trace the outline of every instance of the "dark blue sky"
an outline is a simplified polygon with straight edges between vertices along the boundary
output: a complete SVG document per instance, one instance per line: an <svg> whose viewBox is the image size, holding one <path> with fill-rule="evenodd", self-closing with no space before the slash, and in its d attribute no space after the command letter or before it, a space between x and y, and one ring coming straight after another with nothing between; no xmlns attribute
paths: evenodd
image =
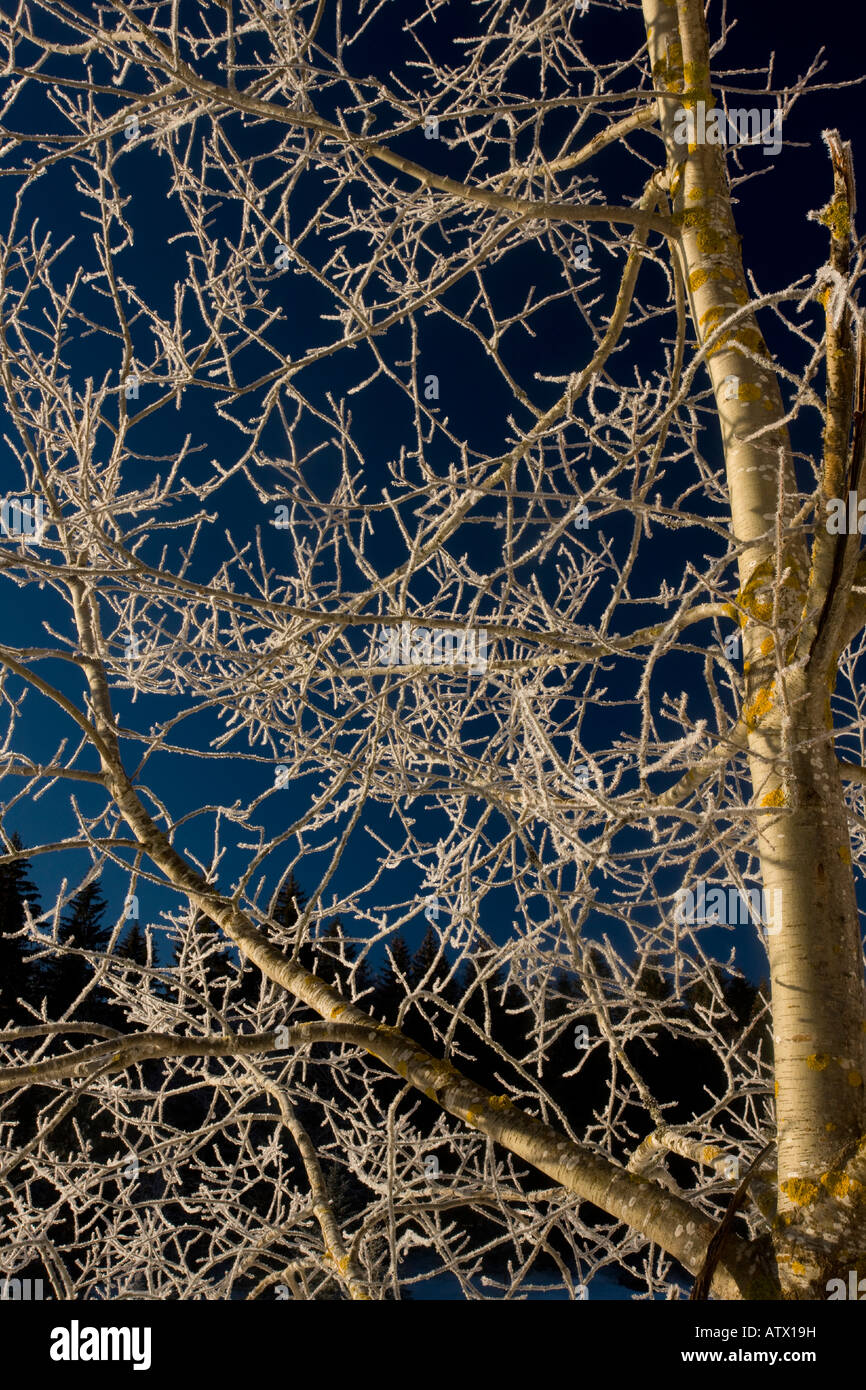
<svg viewBox="0 0 866 1390"><path fill-rule="evenodd" d="M780 288L802 274L812 277L826 256L826 231L806 217L831 196L831 175L820 131L833 125L854 142L855 169L861 166L862 84L843 91L806 93L785 125L785 148L776 160L746 151L743 167L757 174L737 191L736 211L746 267L762 293ZM775 48L774 83L790 86L804 73L820 42L828 46L822 82L861 79L858 47L851 39L851 8L832 0L814 13L771 1L728 7L742 16L724 54L725 69L745 69L732 83L752 91L761 86L760 65ZM166 165L153 157L145 139L128 150L116 168L134 240L116 261L144 298L167 314L185 265L184 217L168 190ZM441 315L425 321L421 368L439 376L442 410L454 435L480 454L501 449L514 404L501 378L467 355L465 330ZM177 817L191 815L177 844L207 862L211 841L210 820L194 814L208 804L247 805L273 783L274 755L260 747L256 761L234 757L195 760L159 753L149 763L148 779ZM216 413L217 391L186 391L180 410L164 409L137 428L134 468L143 486L193 438L184 476L203 478L213 457L225 464L235 459L244 438ZM273 528L274 505L262 502L246 477L237 476L218 492L189 576L210 583L226 555L226 528L239 546L257 542L289 587L294 564L285 533ZM353 399L355 437L363 455L368 498L377 497L389 479L387 466L411 437L412 418L404 400L379 383ZM507 348L509 370L521 381L571 370L589 355L593 340L562 301L538 320L535 337L512 335ZM90 265L92 226L85 222L71 169L60 163L29 194L28 213L51 229L55 245L72 238L56 268L59 281ZM536 241L510 252L486 277L500 315L518 312L533 284L539 297L562 285L555 236L543 228ZM60 782L37 800L22 800L7 811L4 824L31 845L72 834L69 795L89 814L103 803L98 788ZM309 279L289 271L280 281L286 317L272 332L293 359L335 330L319 318L332 307ZM17 589L7 580L3 592L4 642L16 646L41 645L45 623L70 638L69 616L49 589ZM384 42L381 24L351 51L355 73L417 82L410 66L418 51L401 30L397 5ZM16 748L43 759L72 731L50 702L31 692L25 704ZM370 373L367 349L341 353L303 375L308 399L338 398ZM617 19L594 3L582 21L599 58L638 50L641 40L640 12ZM71 331L65 354L74 382L117 370L117 345L78 328ZM255 820L274 835L292 821L322 785L313 772L263 802ZM325 499L337 480L340 458L328 429L319 437L309 415L296 432L299 451L322 445L308 474L311 489ZM677 585L685 553L659 531L642 553L644 594L654 594L663 578ZM115 692L121 726L144 731L182 705L174 696L131 697ZM641 193L634 162L611 149L593 167L613 202L633 200ZM465 177L468 160L418 133L400 138L399 152L452 177ZM45 906L52 901L64 876L81 878L88 860L84 853L40 855L33 863ZM464 526L453 546L482 572L501 556L501 535L490 525ZM688 690L694 716L712 714L695 662L673 655L659 669L657 681ZM325 897L328 905L368 870L375 843L359 827ZM418 902L412 941L423 933L424 864L415 875L404 868L389 886L387 907ZM601 754L632 726L617 729L609 710L597 710L583 726L583 738ZM255 159L276 143L273 134L226 121L240 159ZM220 886L228 889L247 856L231 842L250 838L242 829L224 823ZM156 565L164 547L174 569L190 531L152 532L140 554ZM445 7L436 30L445 59L466 25L467 6ZM157 921L160 909L180 901L168 890L145 884L139 888L142 921ZM78 700L82 683L68 662L39 662L39 672ZM185 742L202 746L223 728L212 710L182 724ZM737 932L739 963L754 977L763 974L763 953L751 930ZM485 899L491 934L509 930L515 906L504 892ZM396 527L381 528L377 540L379 569L400 563L404 554ZM651 327L633 336L631 351L647 373L654 367L659 337ZM103 889L117 912L128 889L125 873L110 863L103 872ZM606 518L602 530L615 550L627 546L632 527L626 514ZM296 874L309 892L330 856L303 853ZM298 187L296 223L301 224L322 192L311 178ZM283 423L275 414L262 439L262 449L277 456L284 446ZM144 640L170 618L153 603L135 627ZM270 857L263 902L297 850ZM473 290L467 280L448 299L456 319L469 311ZM378 342L395 359L406 349L406 332L396 327ZM274 364L254 348L244 357L247 380ZM424 834L431 845L449 828L442 813L430 813ZM370 810L367 825L387 834L389 810L382 804ZM767 316L762 322L771 350L791 351ZM696 566L713 545L702 531L687 554ZM345 238L346 259L364 263L364 238ZM560 386L533 383L533 398L540 403L557 398ZM34 129L47 129L47 109L35 103L28 113ZM351 638L359 652L375 637L373 621ZM274 499L279 495L279 471L257 475ZM648 605L637 610L633 625L656 620L663 611ZM332 253L325 234L311 239L307 255ZM237 226L229 206L214 213L231 236ZM715 640L707 624L689 634L696 647ZM538 95L536 68L527 63L526 98ZM541 588L553 583L553 558L536 573ZM815 434L794 434L794 447L814 451ZM8 221L14 178L0 181ZM123 750L131 769L142 747L127 739ZM198 510L190 498L172 513L173 522ZM731 937L709 932L708 944L726 951ZM634 140L647 153L659 148L653 135ZM709 430L703 446L710 457L720 456ZM480 719L473 735L483 747L486 725ZM657 301L662 278L646 273ZM96 457L111 444L104 433L96 440ZM430 237L426 252L448 249ZM357 576L344 569L343 582L350 589ZM472 515L494 517L494 503ZM352 197L364 199L363 185L355 181ZM609 296L616 287L610 276L601 288ZM16 694L21 684L11 677L6 688ZM646 840L634 832L635 854ZM96 767L89 753L78 766ZM439 442L443 471L448 447ZM8 491L21 485L10 472ZM325 16L322 43L330 46ZM611 918L596 926L611 933Z"/></svg>

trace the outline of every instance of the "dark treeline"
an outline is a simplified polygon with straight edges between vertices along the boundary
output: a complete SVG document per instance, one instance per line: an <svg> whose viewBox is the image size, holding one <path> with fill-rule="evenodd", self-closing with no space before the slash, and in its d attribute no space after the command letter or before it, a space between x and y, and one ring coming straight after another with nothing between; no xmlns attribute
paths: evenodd
<svg viewBox="0 0 866 1390"><path fill-rule="evenodd" d="M541 1021L546 1040L540 1061L536 1051L537 1004L499 972L489 977L481 954L456 971L432 925L414 952L400 934L391 939L386 965L377 970L361 959L339 916L297 951L299 961L389 1025L397 1024L415 1041L442 1056L442 1036L460 1007L449 1054L461 1070L496 1093L522 1086L517 1062L565 1113L578 1136L586 1133L603 1115L609 1100L611 1063L607 1047L599 1045L595 1017L578 976L563 972L550 984ZM216 1089L233 1072L230 1059L200 1059L191 1074L158 1060L131 1070L147 1088L164 1092L157 1123L165 1146L157 1162L145 1143L134 1155L119 1144L110 1113L96 1096L85 1094L48 1137L51 1152L69 1166L105 1164L104 1200L147 1206L161 1201L165 1220L176 1224L188 1269L207 1264L223 1216L213 1195L222 1174L234 1172L243 1143L245 1184L239 1204L234 1188L234 1216L255 1229L279 1224L273 1166L257 1167L248 1156L272 1142L276 1120L243 1119L275 1108L246 1083L252 1097L238 1106L236 1088ZM26 902L34 915L42 910L28 861L0 865L0 1030L67 1018L125 1032L142 1028L79 952L104 951L113 932L98 882L91 882L74 897L61 917L59 936L70 952L34 956L23 940ZM745 1027L770 1061L770 1035L760 1010L767 991L740 976L716 972L713 988L701 983L675 997L673 980L654 967L639 975L631 1060L663 1105L667 1124L686 1124L725 1089L723 1067L710 1047L689 1037L689 1019L712 1009L721 1038L730 1043ZM148 967L148 933L134 920L124 927L113 951L128 985L158 994L180 1031L241 1032L314 1017L240 959L212 922L199 915L177 943L172 964L144 986L140 971ZM317 1146L338 1219L348 1224L362 1205L360 1181L341 1155L334 1115L362 1086L357 1074L329 1063L327 1050L314 1048L295 1076L295 1111ZM0 1097L7 1154L28 1142L64 1095L64 1083ZM274 943L290 952L299 914L307 901L302 885L289 873L276 896L269 924ZM413 1093L407 1100L419 1141L419 1175L441 1112L432 1101ZM281 1132L282 1184L306 1189L305 1178L289 1134ZM60 1203L50 1236L59 1254L73 1242L74 1218ZM55 1183L42 1178L29 1186L29 1203L49 1211L61 1195ZM278 1245L258 1265L247 1286L286 1260ZM674 1157L668 1160L671 1175L686 1188L695 1180L691 1166ZM495 1228L495 1219L468 1207L461 1219L469 1229ZM398 1077L376 1083L386 1106L403 1088ZM448 1183L448 1146L445 1138L437 1151L438 1182ZM594 969L602 988L611 983L600 951ZM58 1055L67 1049L62 1037L51 1040L40 1055ZM38 1278L46 1273L37 1257L21 1275ZM202 1167L209 1173L209 1197L200 1196ZM33 1038L22 1042L22 1059L33 1052ZM539 1175L528 1171L525 1187L537 1187ZM607 1000L612 1016L618 1007L612 987Z"/></svg>

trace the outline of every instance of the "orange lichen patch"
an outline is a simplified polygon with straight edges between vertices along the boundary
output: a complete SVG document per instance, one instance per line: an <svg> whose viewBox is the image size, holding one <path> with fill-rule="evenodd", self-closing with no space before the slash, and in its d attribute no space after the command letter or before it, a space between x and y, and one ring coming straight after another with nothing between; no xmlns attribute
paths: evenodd
<svg viewBox="0 0 866 1390"><path fill-rule="evenodd" d="M699 318L698 322L701 327L706 327L710 331L727 317L732 312L727 306L713 305L708 308Z"/></svg>
<svg viewBox="0 0 866 1390"><path fill-rule="evenodd" d="M697 244L700 254L724 254L729 245L729 239L712 224L709 224L697 231ZM708 356L713 354L709 352Z"/></svg>
<svg viewBox="0 0 866 1390"><path fill-rule="evenodd" d="M771 400L764 396L763 389L759 383L755 382L741 381L738 388L738 400L742 402L760 403L769 411L775 411L775 405Z"/></svg>
<svg viewBox="0 0 866 1390"><path fill-rule="evenodd" d="M759 690L753 701L743 709L743 718L746 725L750 729L755 728L760 721L772 709L775 684L775 679L770 685Z"/></svg>
<svg viewBox="0 0 866 1390"><path fill-rule="evenodd" d="M683 80L683 56L681 43L677 40L673 40L668 45L666 54L655 62L652 69L653 75L668 91L677 92L681 89Z"/></svg>
<svg viewBox="0 0 866 1390"><path fill-rule="evenodd" d="M775 790L768 793L761 799L760 805L764 807L781 806L786 805L786 796L783 788L780 787Z"/></svg>
<svg viewBox="0 0 866 1390"><path fill-rule="evenodd" d="M329 1016L331 1020L337 1020L345 1011L346 1005L336 1005L331 1011Z"/></svg>
<svg viewBox="0 0 866 1390"><path fill-rule="evenodd" d="M732 249L734 238L719 229L713 207L705 205L697 207L681 209L674 214L674 222L685 231L694 231L698 249L703 254L720 255Z"/></svg>
<svg viewBox="0 0 866 1390"><path fill-rule="evenodd" d="M767 655L771 653L774 647L774 639L772 635L770 635L763 640L760 646L760 655Z"/></svg>
<svg viewBox="0 0 866 1390"><path fill-rule="evenodd" d="M708 94L710 90L710 74L709 67L705 64L693 62L686 62L683 67L683 76L687 91L684 95L694 95L696 99L702 95Z"/></svg>
<svg viewBox="0 0 866 1390"><path fill-rule="evenodd" d="M852 865L852 857L850 849L848 846L840 846L837 851L839 857L842 863L848 865Z"/></svg>
<svg viewBox="0 0 866 1390"><path fill-rule="evenodd" d="M862 1190L863 1185L855 1179L851 1178L845 1173L841 1171L830 1171L822 1176L821 1183L833 1197L840 1200L853 1195Z"/></svg>
<svg viewBox="0 0 866 1390"><path fill-rule="evenodd" d="M816 1184L805 1178L787 1179L781 1186L781 1191L795 1204L802 1207L811 1204L820 1194L820 1189Z"/></svg>
<svg viewBox="0 0 866 1390"><path fill-rule="evenodd" d="M741 381L739 385L737 399L743 402L760 402L763 398L763 391L760 383L745 381ZM769 404L764 400L765 405Z"/></svg>
<svg viewBox="0 0 866 1390"><path fill-rule="evenodd" d="M744 323L738 323L730 331L722 333L720 339L707 351L707 357L711 357L733 345L742 346L757 354L767 355L766 343L757 327ZM699 250L705 250L701 245L700 234L698 240Z"/></svg>
<svg viewBox="0 0 866 1390"><path fill-rule="evenodd" d="M750 618L762 623L769 621L773 613L773 601L771 586L775 579L775 568L773 563L768 560L757 565L746 583L737 595L737 601L740 611L738 615L742 627Z"/></svg>
<svg viewBox="0 0 866 1390"><path fill-rule="evenodd" d="M488 1107L497 1110L503 1110L511 1107L512 1103L511 1099L506 1095L500 1096L491 1096L487 1102Z"/></svg>
<svg viewBox="0 0 866 1390"><path fill-rule="evenodd" d="M806 1269L804 1265L795 1259L792 1259L791 1264L791 1268L792 1272L798 1275L806 1275Z"/></svg>
<svg viewBox="0 0 866 1390"><path fill-rule="evenodd" d="M707 1164L711 1163L722 1154L722 1150L713 1145L707 1145L702 1148L701 1153L701 1161Z"/></svg>
<svg viewBox="0 0 866 1390"><path fill-rule="evenodd" d="M693 292L697 291L706 283L713 280L725 280L731 282L736 282L737 278L736 272L729 267L718 265L706 268L700 267L691 273L688 280L689 289ZM699 196L701 190L693 190L692 196Z"/></svg>
<svg viewBox="0 0 866 1390"><path fill-rule="evenodd" d="M850 208L847 200L840 194L829 202L816 216L816 220L829 228L834 239L847 243L850 236ZM826 294L830 291L829 285Z"/></svg>
<svg viewBox="0 0 866 1390"><path fill-rule="evenodd" d="M834 1121L828 1121L825 1125L825 1131L829 1133L833 1132L837 1127Z"/></svg>
<svg viewBox="0 0 866 1390"><path fill-rule="evenodd" d="M850 1069L847 1074L847 1080L849 1085L853 1087L861 1087L863 1084L862 1076L858 1069Z"/></svg>
<svg viewBox="0 0 866 1390"><path fill-rule="evenodd" d="M811 1054L806 1059L806 1065L810 1070L818 1072L825 1070L830 1061L830 1057L825 1054Z"/></svg>
<svg viewBox="0 0 866 1390"><path fill-rule="evenodd" d="M708 333L729 317L739 307L748 302L748 294L735 286L725 291L734 299L734 305L711 305L699 318L699 324ZM739 382L739 399L748 399L742 393L747 383ZM758 386L757 396L752 398L759 398L761 393Z"/></svg>

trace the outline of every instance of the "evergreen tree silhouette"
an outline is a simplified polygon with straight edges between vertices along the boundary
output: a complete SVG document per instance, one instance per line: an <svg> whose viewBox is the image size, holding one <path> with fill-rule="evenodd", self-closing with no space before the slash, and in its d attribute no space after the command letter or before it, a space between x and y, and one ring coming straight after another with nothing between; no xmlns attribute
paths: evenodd
<svg viewBox="0 0 866 1390"><path fill-rule="evenodd" d="M129 960L135 964L143 966L147 966L147 940L146 935L137 921L132 921L126 934L118 943L115 949L115 956Z"/></svg>
<svg viewBox="0 0 866 1390"><path fill-rule="evenodd" d="M412 957L402 934L398 933L389 944L391 958L379 974L376 982L373 1004L374 1012L388 1024L394 1024L399 1007L406 995L407 985L404 981L411 982L412 968Z"/></svg>
<svg viewBox="0 0 866 1390"><path fill-rule="evenodd" d="M0 1028L8 1023L23 1024L32 1020L32 1016L16 1000L21 999L36 1005L41 997L38 971L29 958L30 952L23 938L14 936L25 926L25 902L29 903L33 915L39 913L39 893L29 877L30 861L23 858L0 866ZM11 838L14 849L19 852L24 846L16 831Z"/></svg>
<svg viewBox="0 0 866 1390"><path fill-rule="evenodd" d="M306 944L299 954L303 964L308 966L321 978L336 988L343 995L348 998L353 994L350 980L353 964L358 955L357 945L345 941L342 919L338 916L331 920L317 938ZM354 972L354 991L357 995L370 988L371 980L369 970L365 960Z"/></svg>
<svg viewBox="0 0 866 1390"><path fill-rule="evenodd" d="M106 1117L102 1104L95 1096L86 1094L79 1098L73 1114L69 1114L53 1129L47 1143L51 1151L65 1156L78 1151L81 1138L86 1150L98 1162L108 1162L116 1146L112 1138L105 1133ZM111 936L111 929L102 922L107 904L97 881L93 881L74 896L62 916L58 935L61 943L74 949L95 952L104 951ZM39 998L45 997L49 1020L58 1022L94 977L95 967L82 957L64 952L41 965L38 986ZM110 1003L106 989L99 985L92 988L72 1016L78 1021L123 1028L123 1017L118 1021L118 1010ZM22 1112L26 1134L35 1133L37 1114L54 1098L49 1090L36 1086L27 1090ZM54 1052L62 1050L61 1039L56 1039L52 1045ZM59 1229L72 1231L63 1221Z"/></svg>
<svg viewBox="0 0 866 1390"><path fill-rule="evenodd" d="M444 953L435 969L433 968L440 949L440 940L433 928L429 926L419 946L412 959L411 972L411 981L414 987L420 985L422 981L426 980L425 988L431 989L438 983L446 978L448 973L448 963Z"/></svg>
<svg viewBox="0 0 866 1390"><path fill-rule="evenodd" d="M63 944L77 949L96 952L104 950L112 932L102 921L107 905L97 882L92 882L76 894L61 919L59 938ZM43 978L50 1019L59 1019L93 978L95 968L83 957L65 953L45 967ZM93 1022L107 1021L108 1001L104 988L100 985L90 992L81 1006L81 1017Z"/></svg>
<svg viewBox="0 0 866 1390"><path fill-rule="evenodd" d="M651 1001L661 1002L670 999L672 988L669 980L656 966L645 963L635 980L635 990Z"/></svg>
<svg viewBox="0 0 866 1390"><path fill-rule="evenodd" d="M290 870L283 879L278 890L273 910L269 918L267 936L280 951L288 952L294 941L293 929L308 900L306 893ZM261 1001L272 1003L280 997L283 992L276 984L268 980L254 964L241 959L239 963L239 981L237 999L254 1007ZM301 962L308 966L309 962L305 959Z"/></svg>
<svg viewBox="0 0 866 1390"><path fill-rule="evenodd" d="M295 877L294 872L290 870L280 884L271 920L276 926L279 943L284 949L289 944L291 931L308 901L308 896Z"/></svg>
<svg viewBox="0 0 866 1390"><path fill-rule="evenodd" d="M113 954L113 959L119 962L127 961L134 965L147 966L147 937L145 932L136 920L132 920L124 936L116 943ZM126 1004L112 1002L109 1006L111 1026L121 1031L134 1031L136 1025L130 1023ZM146 991L152 988L151 983L135 971L126 976L127 989L131 985L134 990L142 989ZM115 970L113 973L116 979L119 973Z"/></svg>
<svg viewBox="0 0 866 1390"><path fill-rule="evenodd" d="M204 913L196 912L185 939L177 943L174 954L174 969L184 966L185 981L195 993L203 996L213 1008L225 1010L231 995L238 985L239 970L232 956L231 949L217 924ZM181 997L182 1007L197 1013L200 1006L184 992ZM201 956L196 961L195 968L191 968L192 956L188 948L194 943L200 948Z"/></svg>

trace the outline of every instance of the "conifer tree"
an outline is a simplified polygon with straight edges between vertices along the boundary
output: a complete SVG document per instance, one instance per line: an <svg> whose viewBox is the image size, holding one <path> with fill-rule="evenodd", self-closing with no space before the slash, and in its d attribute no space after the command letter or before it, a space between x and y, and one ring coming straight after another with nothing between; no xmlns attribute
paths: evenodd
<svg viewBox="0 0 866 1390"><path fill-rule="evenodd" d="M231 993L236 986L238 971L231 957L231 951L217 925L204 913L196 912L189 931L174 952L174 968L181 973L188 984L217 1008L224 1009ZM184 1007L196 1009L192 1001L181 999ZM194 969L190 964L192 959L197 961Z"/></svg>
<svg viewBox="0 0 866 1390"><path fill-rule="evenodd" d="M381 971L378 978L374 998L374 1011L388 1023L393 1023L396 1018L399 1007L406 995L408 985L411 981L412 969L412 956L402 934L397 933L389 944L389 959L387 964Z"/></svg>
<svg viewBox="0 0 866 1390"><path fill-rule="evenodd" d="M430 988L447 974L447 964L444 955L436 967L434 974L427 978L439 955L440 947L439 939L432 926L428 928L412 959L411 974L412 984L417 985L426 980L426 988Z"/></svg>
<svg viewBox="0 0 866 1390"><path fill-rule="evenodd" d="M371 985L370 973L365 961L361 963L352 976L352 968L357 956L357 945L346 941L342 920L338 915L330 921L316 939L305 947L301 954L308 958L311 966L315 957L316 973L346 994L351 994L350 979L354 982L355 997L367 990Z"/></svg>
<svg viewBox="0 0 866 1390"><path fill-rule="evenodd" d="M147 937L137 921L132 921L128 930L117 946L114 955L129 960L135 964L143 966L147 966Z"/></svg>
<svg viewBox="0 0 866 1390"><path fill-rule="evenodd" d="M280 884L269 922L269 935L281 951L291 950L294 939L292 930L308 900L306 893L296 878L293 871L289 870ZM270 982L266 980L256 968L248 963L239 962L239 980L235 1000L254 1007L261 1001L275 1001L281 992Z"/></svg>
<svg viewBox="0 0 866 1390"><path fill-rule="evenodd" d="M76 951L103 952L112 934L103 921L107 904L97 881L93 881L78 892L61 918L59 938L63 945ZM63 951L44 968L44 987L48 997L49 1017L60 1018L93 979L93 968L83 956ZM101 1021L106 1017L107 997L104 986L100 985L89 992L80 1014L92 1022Z"/></svg>
<svg viewBox="0 0 866 1390"><path fill-rule="evenodd" d="M30 957L30 951L20 934L25 924L25 903L29 904L32 914L39 911L39 893L29 877L30 863L25 857L12 862L0 865L0 1028L8 1022L25 1023L31 1016L18 1000L35 1004L38 999L38 975ZM23 847L20 837L16 831L11 838L14 849L19 852Z"/></svg>
<svg viewBox="0 0 866 1390"><path fill-rule="evenodd" d="M278 929L278 935L287 934L297 921L308 900L308 896L296 878L291 869L281 882L271 919ZM281 940L280 945L287 944Z"/></svg>

